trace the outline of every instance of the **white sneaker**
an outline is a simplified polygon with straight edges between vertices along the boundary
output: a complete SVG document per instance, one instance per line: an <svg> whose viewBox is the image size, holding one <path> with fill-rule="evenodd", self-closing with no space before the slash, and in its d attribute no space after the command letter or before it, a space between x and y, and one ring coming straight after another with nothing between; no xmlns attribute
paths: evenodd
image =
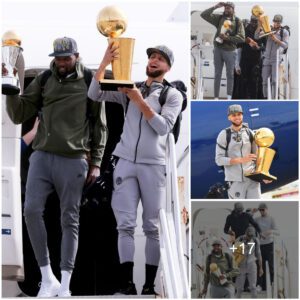
<svg viewBox="0 0 300 300"><path fill-rule="evenodd" d="M262 287L259 285L258 284L256 288L257 292L261 292L262 291Z"/></svg>
<svg viewBox="0 0 300 300"><path fill-rule="evenodd" d="M58 297L62 298L65 297L71 297L71 292L68 290L59 290L58 293Z"/></svg>
<svg viewBox="0 0 300 300"><path fill-rule="evenodd" d="M40 285L40 289L38 293L37 297L41 298L50 297L54 297L58 295L58 292L60 288L60 282L55 278L52 282L48 283L49 282L41 282Z"/></svg>

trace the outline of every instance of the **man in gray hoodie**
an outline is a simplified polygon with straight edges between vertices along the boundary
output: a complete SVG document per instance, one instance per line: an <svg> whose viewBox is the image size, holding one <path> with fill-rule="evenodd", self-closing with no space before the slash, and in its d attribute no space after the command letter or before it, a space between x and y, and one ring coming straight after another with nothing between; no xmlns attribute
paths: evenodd
<svg viewBox="0 0 300 300"><path fill-rule="evenodd" d="M229 183L230 187L228 190L228 196L232 199L257 199L261 197L261 192L260 183L252 180L244 176L245 173L252 171L255 167L256 154L257 146L253 138L254 134L243 121L243 111L241 105L234 104L229 106L228 111L228 120L232 123L231 127L222 130L217 137L215 161L218 166L224 166L225 177L225 181ZM230 130L230 138L229 143L227 143L227 130Z"/></svg>
<svg viewBox="0 0 300 300"><path fill-rule="evenodd" d="M154 282L160 257L158 226L159 211L166 196L166 172L165 163L167 134L171 131L181 110L183 98L180 92L173 87L168 90L166 102L162 107L158 100L164 85L164 76L170 69L174 61L173 53L167 46L158 46L147 49L148 61L146 70L147 80L141 84L140 88L119 88L119 92L109 91L102 91L98 81L104 78L104 71L114 58L118 58L119 52L118 47L110 43L91 84L88 94L90 98L96 101L107 101L116 102L122 105L126 113L125 121L120 141L113 152L119 159L114 174L114 190L112 200L112 207L117 221L118 237L118 247L121 266L121 273L123 281L121 290L122 294L132 295L137 294L133 279L134 243L134 230L136 226L137 209L140 198L143 206L143 229L146 236L146 280L142 291L144 295L155 294L154 287Z"/></svg>

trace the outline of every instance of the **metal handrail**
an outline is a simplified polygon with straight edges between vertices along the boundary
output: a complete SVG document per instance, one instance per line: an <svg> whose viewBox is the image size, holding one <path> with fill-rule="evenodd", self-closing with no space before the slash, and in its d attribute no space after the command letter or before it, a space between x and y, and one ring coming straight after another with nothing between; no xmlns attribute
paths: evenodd
<svg viewBox="0 0 300 300"><path fill-rule="evenodd" d="M161 209L159 214L160 222L160 241L161 250L166 253L167 259L162 256L162 262L166 281L172 286L166 286L168 297L175 298L187 298L189 293L186 268L185 263L185 257L183 251L180 216L180 210L178 190L177 177L176 157L175 150L175 143L173 134L169 134L167 141L167 188L167 198L166 207Z"/></svg>
<svg viewBox="0 0 300 300"><path fill-rule="evenodd" d="M191 54L193 58L194 65L193 70L193 76L195 79L195 86L194 90L193 95L195 99L203 99L203 76L201 67L202 65L202 50L200 46L200 44L195 44L191 49Z"/></svg>

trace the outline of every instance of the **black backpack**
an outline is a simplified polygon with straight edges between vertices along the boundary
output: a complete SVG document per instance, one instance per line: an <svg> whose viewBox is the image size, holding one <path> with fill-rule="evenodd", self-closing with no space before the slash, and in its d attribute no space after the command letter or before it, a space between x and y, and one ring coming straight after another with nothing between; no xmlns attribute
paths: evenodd
<svg viewBox="0 0 300 300"><path fill-rule="evenodd" d="M161 106L161 107L165 104L167 97L168 92L170 88L176 88L181 94L183 98L183 100L181 110L177 118L173 127L172 132L174 136L175 143L177 143L179 137L181 124L182 116L182 112L186 109L187 105L187 98L186 91L187 93L187 88L184 83L180 80L177 80L172 82L168 82L165 78L163 82L164 86L158 100ZM127 99L127 100L125 111L125 115L127 112L130 99ZM142 86L143 82L139 82L135 83L136 87L139 88Z"/></svg>
<svg viewBox="0 0 300 300"><path fill-rule="evenodd" d="M290 27L286 25L282 27L281 26L280 33L280 37L282 42L283 40L283 33L284 29L288 31L290 37L290 34L291 36ZM286 54L287 53L288 47L285 49L284 48L283 54Z"/></svg>

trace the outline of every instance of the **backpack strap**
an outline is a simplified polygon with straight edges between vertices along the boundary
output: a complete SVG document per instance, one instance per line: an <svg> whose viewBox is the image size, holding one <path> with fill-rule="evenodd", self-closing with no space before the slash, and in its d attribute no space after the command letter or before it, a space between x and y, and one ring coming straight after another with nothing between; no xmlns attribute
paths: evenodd
<svg viewBox="0 0 300 300"><path fill-rule="evenodd" d="M92 80L93 76L93 72L89 69L85 67L84 68L84 79L88 90ZM93 116L91 107L92 103L93 103L91 99L87 96L87 104L86 115L86 119L92 121L90 122L94 122L94 116Z"/></svg>
<svg viewBox="0 0 300 300"><path fill-rule="evenodd" d="M50 77L52 75L52 71L50 69L46 69L41 75L40 85L41 91L41 96L38 103L38 112L40 113L43 106L43 94L47 81Z"/></svg>
<svg viewBox="0 0 300 300"><path fill-rule="evenodd" d="M231 257L230 257L229 253L225 252L224 254L227 260L228 264L230 270L233 268L232 263Z"/></svg>
<svg viewBox="0 0 300 300"><path fill-rule="evenodd" d="M217 144L221 149L225 150L225 157L228 157L228 150L229 144L231 140L231 128L229 127L225 129L226 135L226 143L225 147L223 146L218 143Z"/></svg>

